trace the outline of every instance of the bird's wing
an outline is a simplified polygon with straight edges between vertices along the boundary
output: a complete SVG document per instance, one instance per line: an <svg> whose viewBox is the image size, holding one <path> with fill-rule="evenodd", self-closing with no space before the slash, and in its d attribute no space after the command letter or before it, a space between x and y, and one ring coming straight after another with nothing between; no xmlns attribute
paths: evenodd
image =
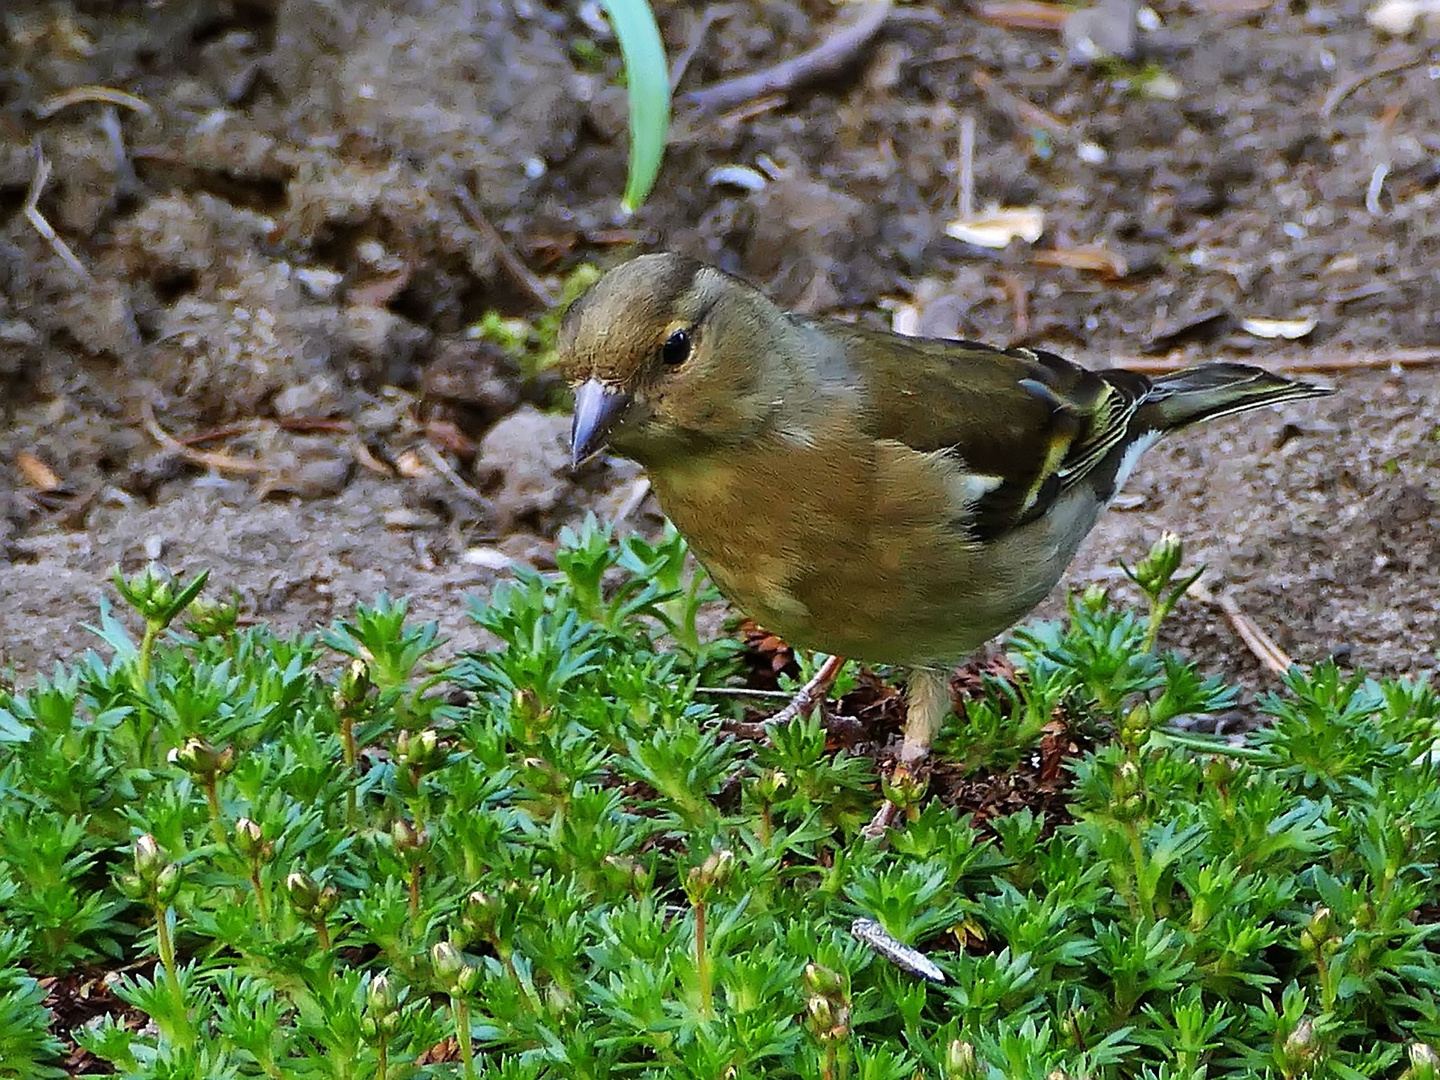
<svg viewBox="0 0 1440 1080"><path fill-rule="evenodd" d="M935 339L900 339L882 332L847 326L841 332L850 339L849 355L867 385L869 434L878 439L896 440L920 452L950 455L965 473L968 506L964 518L968 530L980 541L999 535L1039 516L1064 493L1079 483L1094 483L1101 498L1109 497L1121 455L1112 452L1132 438L1131 421L1153 386L1142 374L1119 370L1092 372L1054 354L1029 348L1000 349L972 342Z"/></svg>

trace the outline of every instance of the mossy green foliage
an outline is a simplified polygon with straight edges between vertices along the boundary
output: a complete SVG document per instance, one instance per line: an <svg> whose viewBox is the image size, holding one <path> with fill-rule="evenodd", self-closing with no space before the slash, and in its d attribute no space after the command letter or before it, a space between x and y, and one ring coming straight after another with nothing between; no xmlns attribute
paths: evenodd
<svg viewBox="0 0 1440 1080"><path fill-rule="evenodd" d="M82 1044L127 1077L855 1078L1431 1077L1440 1030L1435 951L1440 782L1432 757L1440 700L1422 681L1375 682L1321 665L1261 702L1273 723L1237 748L1172 733L1173 716L1229 706L1235 694L1149 644L1153 622L1093 591L1072 601L1066 623L1034 627L1013 641L1017 682L995 686L946 731L940 754L993 767L1025 756L1056 709L1102 740L1075 764L1067 823L1020 812L983 828L928 799L882 849L858 836L880 797L871 761L830 750L817 722L794 722L765 745L733 742L697 686L722 683L735 669L734 647L700 640L695 614L710 592L691 575L679 539L619 542L592 524L568 537L555 575L521 574L473 613L503 646L440 666L435 629L409 623L403 604L383 599L321 635L284 640L211 604L186 623L187 586L158 576L120 582L129 614L103 610L96 628L104 646L31 688L0 693L0 1077L62 1076L38 978L110 968L115 995L150 1022L105 1018L76 1033ZM948 981L923 983L848 934L858 915L928 953ZM1164 604L1170 573L1135 575Z"/></svg>
<svg viewBox="0 0 1440 1080"><path fill-rule="evenodd" d="M525 378L534 378L553 364L557 358L556 341L560 321L566 309L601 276L601 271L591 263L581 263L566 274L561 285L561 294L556 304L533 320L505 316L494 310L488 311L466 331L469 336L498 346L514 361Z"/></svg>

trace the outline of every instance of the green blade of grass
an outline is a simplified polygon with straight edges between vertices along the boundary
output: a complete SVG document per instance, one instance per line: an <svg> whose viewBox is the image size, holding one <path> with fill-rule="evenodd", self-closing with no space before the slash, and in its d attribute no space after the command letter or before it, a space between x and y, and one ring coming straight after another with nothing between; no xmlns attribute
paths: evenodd
<svg viewBox="0 0 1440 1080"><path fill-rule="evenodd" d="M627 213L633 213L644 201L655 183L663 156L670 118L671 102L668 69L661 36L648 0L601 0L620 44L626 74L630 109L630 157L628 178L622 204Z"/></svg>

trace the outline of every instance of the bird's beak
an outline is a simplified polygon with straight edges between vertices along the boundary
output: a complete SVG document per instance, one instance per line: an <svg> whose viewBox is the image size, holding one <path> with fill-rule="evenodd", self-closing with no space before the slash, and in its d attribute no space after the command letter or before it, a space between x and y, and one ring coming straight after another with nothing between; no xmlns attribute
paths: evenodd
<svg viewBox="0 0 1440 1080"><path fill-rule="evenodd" d="M602 447L611 431L632 403L632 395L608 386L596 379L589 379L576 388L572 428L572 465L578 466Z"/></svg>

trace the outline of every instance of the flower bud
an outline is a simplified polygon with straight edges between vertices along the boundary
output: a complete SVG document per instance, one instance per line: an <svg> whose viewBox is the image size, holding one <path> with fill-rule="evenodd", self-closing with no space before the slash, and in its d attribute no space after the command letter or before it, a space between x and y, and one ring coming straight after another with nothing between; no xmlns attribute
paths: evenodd
<svg viewBox="0 0 1440 1080"><path fill-rule="evenodd" d="M233 633L238 622L239 610L238 596L227 602L217 602L196 598L189 607L185 624L189 630L199 638L223 637Z"/></svg>
<svg viewBox="0 0 1440 1080"><path fill-rule="evenodd" d="M320 889L315 905L314 912L317 918L323 918L333 912L339 901L339 891L334 885L328 884Z"/></svg>
<svg viewBox="0 0 1440 1080"><path fill-rule="evenodd" d="M269 845L265 843L262 830L256 822L246 817L240 817L235 824L232 842L236 850L242 857L254 862L262 861L267 858Z"/></svg>
<svg viewBox="0 0 1440 1080"><path fill-rule="evenodd" d="M812 962L805 965L802 974L802 985L808 995L838 998L845 996L845 982L840 974L831 969Z"/></svg>
<svg viewBox="0 0 1440 1080"><path fill-rule="evenodd" d="M1404 1080L1435 1080L1440 1074L1440 1056L1430 1044L1418 1042L1410 1045L1408 1052L1410 1067L1403 1075Z"/></svg>
<svg viewBox="0 0 1440 1080"><path fill-rule="evenodd" d="M918 806L924 795L927 787L927 782L918 777L902 763L897 765L889 777L882 781L882 790L888 800L903 810L910 810Z"/></svg>
<svg viewBox="0 0 1440 1080"><path fill-rule="evenodd" d="M180 867L174 863L168 863L157 875L154 886L155 899L159 904L166 905L172 903L178 894L181 882Z"/></svg>
<svg viewBox="0 0 1440 1080"><path fill-rule="evenodd" d="M347 670L340 680L333 697L333 705L337 712L342 713L352 712L362 704L372 688L368 665L364 659L356 657L351 662Z"/></svg>
<svg viewBox="0 0 1440 1080"><path fill-rule="evenodd" d="M136 875L147 885L153 884L154 880L166 864L167 860L156 839L152 834L147 833L142 835L134 842L133 855Z"/></svg>
<svg viewBox="0 0 1440 1080"><path fill-rule="evenodd" d="M1087 614L1098 615L1104 610L1108 602L1108 592L1106 588L1098 584L1091 583L1079 595L1077 599L1080 606Z"/></svg>
<svg viewBox="0 0 1440 1080"><path fill-rule="evenodd" d="M1328 906L1320 906L1315 910L1300 934L1300 949L1312 957L1318 953L1333 934L1333 914Z"/></svg>
<svg viewBox="0 0 1440 1080"><path fill-rule="evenodd" d="M413 866L418 864L429 841L429 834L424 828L416 829L414 825L401 817L393 823L391 829L391 840L396 851L408 865Z"/></svg>
<svg viewBox="0 0 1440 1080"><path fill-rule="evenodd" d="M761 800L767 803L773 802L779 797L781 792L791 785L788 775L784 771L776 769L768 769L761 773L756 782L756 791Z"/></svg>
<svg viewBox="0 0 1440 1080"><path fill-rule="evenodd" d="M294 910L301 915L308 917L314 914L320 892L319 887L312 877L303 871L295 871L288 875L285 883L287 899Z"/></svg>
<svg viewBox="0 0 1440 1080"><path fill-rule="evenodd" d="M1134 760L1127 759L1121 762L1116 768L1112 782L1111 805L1111 813L1120 820L1133 820L1142 816L1144 812L1145 802L1143 777L1140 768Z"/></svg>
<svg viewBox="0 0 1440 1080"><path fill-rule="evenodd" d="M425 729L418 732L403 730L398 734L396 746L396 763L421 773L434 770L444 764L445 753L439 742L438 733L432 729Z"/></svg>
<svg viewBox="0 0 1440 1080"><path fill-rule="evenodd" d="M366 1011L379 1016L384 1016L398 1010L398 995L392 986L388 975L382 971L373 977L366 991Z"/></svg>
<svg viewBox="0 0 1440 1080"><path fill-rule="evenodd" d="M833 1001L827 997L815 996L807 1000L807 1025L816 1039L821 1042L831 1042L845 1040L850 1033L850 1010L847 1003Z"/></svg>
<svg viewBox="0 0 1440 1080"><path fill-rule="evenodd" d="M470 934L476 937L488 939L492 937L501 917L502 905L498 898L482 890L474 890L466 897L461 912L461 926Z"/></svg>
<svg viewBox="0 0 1440 1080"><path fill-rule="evenodd" d="M205 740L198 737L191 737L179 748L172 750L168 758L172 763L177 764L193 775L211 781L223 771L228 771L227 763L221 753ZM229 765L233 766L233 752L230 756Z"/></svg>
<svg viewBox="0 0 1440 1080"><path fill-rule="evenodd" d="M724 885L731 875L735 860L733 852L727 849L713 852L705 859L700 868L701 875L712 885L719 887Z"/></svg>
<svg viewBox="0 0 1440 1080"><path fill-rule="evenodd" d="M1291 1073L1304 1072L1316 1059L1318 1049L1313 1021L1308 1017L1302 1018L1286 1039L1282 1048L1282 1054L1286 1070Z"/></svg>
<svg viewBox="0 0 1440 1080"><path fill-rule="evenodd" d="M431 950L432 969L438 981L448 994L455 996L471 992L478 984L479 970L467 962L461 952L449 940L435 943Z"/></svg>
<svg viewBox="0 0 1440 1080"><path fill-rule="evenodd" d="M954 1039L947 1045L944 1062L945 1080L978 1080L980 1071L975 1048L971 1043L960 1039Z"/></svg>
<svg viewBox="0 0 1440 1080"><path fill-rule="evenodd" d="M464 965L463 957L457 948L449 941L436 942L431 951L432 969L437 979L443 984L448 985L456 979Z"/></svg>
<svg viewBox="0 0 1440 1080"><path fill-rule="evenodd" d="M1131 576L1144 593L1153 599L1158 599L1178 570L1183 560L1183 542L1175 533L1167 531L1152 546L1148 554L1135 567Z"/></svg>
<svg viewBox="0 0 1440 1080"><path fill-rule="evenodd" d="M1122 744L1133 749L1140 749L1150 740L1153 723L1149 703L1142 701L1130 710L1121 724L1119 735Z"/></svg>
<svg viewBox="0 0 1440 1080"><path fill-rule="evenodd" d="M1351 919L1352 925L1356 928L1362 930L1368 929L1374 925L1376 914L1374 906L1369 901L1365 901L1357 907Z"/></svg>

